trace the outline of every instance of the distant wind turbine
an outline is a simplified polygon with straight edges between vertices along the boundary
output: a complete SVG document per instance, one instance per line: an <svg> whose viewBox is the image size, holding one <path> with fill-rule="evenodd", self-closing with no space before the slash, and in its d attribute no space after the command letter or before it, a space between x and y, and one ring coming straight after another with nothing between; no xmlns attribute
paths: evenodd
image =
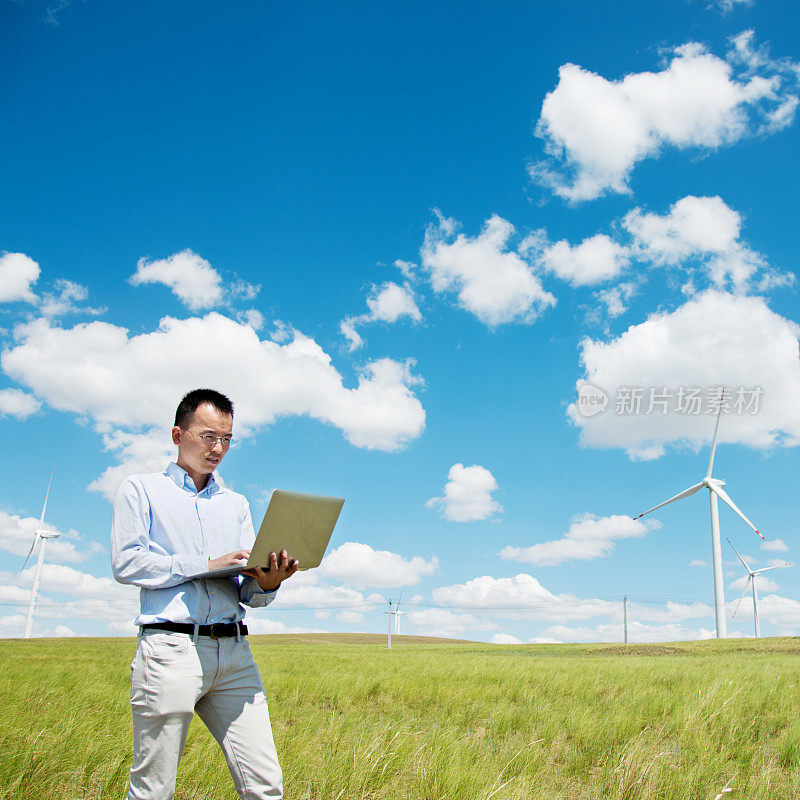
<svg viewBox="0 0 800 800"><path fill-rule="evenodd" d="M754 615L755 638L760 638L760 627L757 604L757 600L756 577L762 573L774 569L790 567L794 565L788 563L776 565L755 570L751 569L742 556L728 539L730 545L748 572L748 577L741 595L732 616L735 617L749 584L752 582L752 587Z"/></svg>
<svg viewBox="0 0 800 800"><path fill-rule="evenodd" d="M712 476L719 423L722 409L723 391L717 416L707 472L702 481L635 517L637 519L678 500L691 496L704 487L709 490L711 525L715 605L716 629L717 638L726 638L726 625L718 510L718 498L722 500L751 527L761 539L766 539L736 505L724 490L725 482Z"/></svg>
<svg viewBox="0 0 800 800"><path fill-rule="evenodd" d="M396 609L393 613L395 614L395 635L400 635L400 616L405 614L407 612L400 611L400 602L402 598L403 588L401 590L400 598L398 601Z"/></svg>
<svg viewBox="0 0 800 800"><path fill-rule="evenodd" d="M44 562L47 540L59 537L61 532L45 530L43 526L47 503L52 482L55 464L53 465L38 526L34 534L33 542L20 572L24 570L33 551L38 541L41 540L31 593L23 637L31 639L34 622L39 589Z"/></svg>

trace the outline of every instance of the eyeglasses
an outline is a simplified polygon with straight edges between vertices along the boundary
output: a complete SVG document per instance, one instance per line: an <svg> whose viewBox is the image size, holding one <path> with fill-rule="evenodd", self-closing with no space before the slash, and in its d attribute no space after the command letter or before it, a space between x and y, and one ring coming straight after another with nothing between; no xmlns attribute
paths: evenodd
<svg viewBox="0 0 800 800"><path fill-rule="evenodd" d="M209 449L213 448L218 441L225 449L236 444L237 440L230 436L216 436L208 433L198 434L188 429L183 429L199 438L200 438Z"/></svg>

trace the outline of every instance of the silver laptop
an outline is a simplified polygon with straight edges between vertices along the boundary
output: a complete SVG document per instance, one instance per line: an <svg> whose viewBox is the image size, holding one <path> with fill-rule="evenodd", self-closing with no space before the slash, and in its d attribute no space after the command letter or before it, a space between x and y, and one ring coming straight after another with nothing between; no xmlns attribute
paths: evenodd
<svg viewBox="0 0 800 800"><path fill-rule="evenodd" d="M284 548L290 557L300 561L299 569L303 570L319 566L323 557L344 502L343 498L314 495L280 490L274 490L247 563L203 573L196 578L223 578L240 574L244 568L269 567L269 555L271 551L279 555Z"/></svg>

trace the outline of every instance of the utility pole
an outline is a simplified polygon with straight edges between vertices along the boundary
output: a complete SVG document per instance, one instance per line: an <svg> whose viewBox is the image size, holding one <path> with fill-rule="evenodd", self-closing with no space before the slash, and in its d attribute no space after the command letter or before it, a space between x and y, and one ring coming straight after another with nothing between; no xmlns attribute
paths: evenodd
<svg viewBox="0 0 800 800"><path fill-rule="evenodd" d="M628 644L628 638L627 615L627 596L624 596L623 601L623 608L624 630L624 643Z"/></svg>

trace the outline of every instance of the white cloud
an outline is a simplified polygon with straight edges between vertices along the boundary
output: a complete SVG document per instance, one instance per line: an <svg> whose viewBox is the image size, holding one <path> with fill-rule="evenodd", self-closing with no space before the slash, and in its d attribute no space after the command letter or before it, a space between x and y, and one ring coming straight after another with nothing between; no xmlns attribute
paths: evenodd
<svg viewBox="0 0 800 800"><path fill-rule="evenodd" d="M792 636L800 636L800 604L797 600L781 596L777 594L761 594L762 584L759 579L758 610L762 627L762 636L764 623L774 626L782 631L777 635ZM742 601L736 614L736 621L753 619L753 606L750 592L749 591ZM738 602L738 598L730 600L726 604L727 614L732 615Z"/></svg>
<svg viewBox="0 0 800 800"><path fill-rule="evenodd" d="M13 416L21 420L25 419L38 411L42 404L33 396L17 389L10 388L0 390L0 416Z"/></svg>
<svg viewBox="0 0 800 800"><path fill-rule="evenodd" d="M641 159L657 156L664 147L715 149L761 131L772 130L792 123L796 102L797 75L791 64L762 56L759 64L753 59L752 34L744 41L737 37L726 60L715 56L698 43L689 43L675 49L669 64L659 72L632 73L614 82L572 63L563 65L559 71L559 83L544 99L536 134L543 139L550 159L531 166L531 177L572 203L592 199L607 192L628 193L630 172Z"/></svg>
<svg viewBox="0 0 800 800"><path fill-rule="evenodd" d="M3 252L0 256L0 302L9 302L22 301L33 303L38 299L31 289L31 285L36 282L40 274L39 264L23 253L15 253Z"/></svg>
<svg viewBox="0 0 800 800"><path fill-rule="evenodd" d="M492 473L484 467L477 465L466 467L460 463L455 463L448 472L448 480L444 488L444 497L433 497L426 502L426 508L442 508L444 517L450 521L467 522L489 519L494 513L502 513L503 507L491 496L499 487Z"/></svg>
<svg viewBox="0 0 800 800"><path fill-rule="evenodd" d="M634 621L628 621L628 643L646 643L710 639L716 636L714 629L691 629L677 623L649 625ZM562 625L554 625L546 628L540 633L564 642L623 642L623 628L621 623L603 623L593 627L573 627Z"/></svg>
<svg viewBox="0 0 800 800"><path fill-rule="evenodd" d="M428 560L416 555L407 560L398 554L383 550L376 550L364 543L346 542L327 555L316 571L320 577L338 581L357 587L371 586L386 587L410 586L418 583L425 577L435 574L439 570L438 560L435 556Z"/></svg>
<svg viewBox="0 0 800 800"><path fill-rule="evenodd" d="M677 265L694 259L701 264L716 287L722 287L729 279L736 289L744 289L755 273L767 265L762 257L740 241L741 217L736 211L727 206L720 197L698 197L689 195L681 199L671 206L669 213L662 216L652 213L644 213L638 208L629 211L622 222L623 227L633 236L635 252L640 259L648 260L657 265Z"/></svg>
<svg viewBox="0 0 800 800"><path fill-rule="evenodd" d="M612 614L621 613L621 604L593 598L581 598L567 594L555 595L541 585L539 581L531 575L523 573L510 578L495 578L491 576L481 576L470 580L465 583L436 588L432 594L433 600L438 603L458 606L481 611L482 615L514 619L541 619L556 620L585 619Z"/></svg>
<svg viewBox="0 0 800 800"><path fill-rule="evenodd" d="M490 643L503 645L510 644L522 644L521 640L511 634L503 633L495 633L490 640Z"/></svg>
<svg viewBox="0 0 800 800"><path fill-rule="evenodd" d="M753 4L753 0L709 0L707 4L707 8L716 8L724 14L730 13L735 7L748 7Z"/></svg>
<svg viewBox="0 0 800 800"><path fill-rule="evenodd" d="M302 626L289 626L282 622L268 617L263 618L249 615L246 622L250 634L293 634L316 633L327 633L325 629L301 627Z"/></svg>
<svg viewBox="0 0 800 800"><path fill-rule="evenodd" d="M37 607L34 635L74 635L69 627L63 623L52 630L46 626L45 620L63 620L70 624L79 619L103 621L110 632L130 632L130 622L138 615L139 606L138 589L120 584L108 577L97 577L68 566L50 563L50 548L48 544L48 556L42 572L40 595ZM29 566L21 574L0 573L1 599L7 602L27 604L35 570L34 566ZM21 636L21 627L12 635ZM52 597L54 592L60 597Z"/></svg>
<svg viewBox="0 0 800 800"><path fill-rule="evenodd" d="M707 568L709 563L701 559L692 559L689 563L689 567L698 567Z"/></svg>
<svg viewBox="0 0 800 800"><path fill-rule="evenodd" d="M624 282L619 285L595 292L594 297L605 306L605 316L609 319L614 319L622 315L628 310L626 303L635 293L637 288L636 284L632 282ZM601 322L601 316L599 312L595 312L592 321Z"/></svg>
<svg viewBox="0 0 800 800"><path fill-rule="evenodd" d="M760 592L775 592L781 587L776 581L765 575L760 575L756 577L757 583L757 590ZM729 588L735 591L743 592L748 581L748 575L743 575L729 584Z"/></svg>
<svg viewBox="0 0 800 800"><path fill-rule="evenodd" d="M361 612L349 610L343 610L336 615L335 620L340 623L347 624L361 625L365 623L366 619L365 615Z"/></svg>
<svg viewBox="0 0 800 800"><path fill-rule="evenodd" d="M402 363L386 358L367 363L353 388L347 388L327 353L313 340L295 331L292 340L282 345L268 339L260 340L256 331L213 311L202 318L164 318L155 331L130 336L125 328L98 321L62 329L41 318L15 328L15 344L0 355L3 370L54 408L93 418L100 430L150 428L169 431L177 402L186 391L197 387L198 375L213 375L215 387L230 396L236 404L237 433L241 437L286 415L306 415L339 428L353 446L388 451L397 450L422 433L426 413L412 390L421 380L411 373L411 362ZM126 455L134 444L127 431L106 443Z"/></svg>
<svg viewBox="0 0 800 800"><path fill-rule="evenodd" d="M719 386L728 386L727 399L731 413L725 414L719 428L719 442L738 443L759 449L800 444L800 419L795 411L800 403L799 325L771 311L763 298L737 296L708 289L673 312L655 312L642 324L631 326L617 338L607 342L585 338L581 343L581 357L586 381L605 392L609 399L608 409L591 417L581 415L575 402L568 407L568 415L580 429L580 443L587 447L624 447L632 459L660 458L667 444L699 446L710 441L714 425L705 398L700 413L692 413L688 404L681 413L677 406L681 390L700 389L702 394L719 394ZM666 415L657 403L648 414L651 392L662 393L665 387L669 396ZM633 399L637 393L642 398L638 414ZM754 400L758 387L761 391L757 405ZM630 401L620 408L620 399Z"/></svg>
<svg viewBox="0 0 800 800"><path fill-rule="evenodd" d="M470 614L455 612L445 609L428 608L430 609L408 611L407 621L409 625L423 635L453 638L471 638L475 632L493 630L497 628L496 624L482 620Z"/></svg>
<svg viewBox="0 0 800 800"><path fill-rule="evenodd" d="M598 284L618 277L630 261L628 250L603 233L595 235L574 246L563 240L550 244L542 231L524 239L520 251L534 254L537 265L575 287Z"/></svg>
<svg viewBox="0 0 800 800"><path fill-rule="evenodd" d="M591 560L609 555L614 548L616 540L642 537L648 532L661 526L656 520L635 520L626 515L615 515L604 517L598 517L588 512L572 519L570 527L561 539L541 542L525 548L508 546L502 549L498 555L502 558L542 566L553 566L570 561L583 560Z"/></svg>
<svg viewBox="0 0 800 800"><path fill-rule="evenodd" d="M24 517L13 515L0 511L0 549L24 559L28 553L39 525L39 517ZM75 531L71 530L56 538L48 540L46 552L46 561L58 563L78 563L86 560L98 552L102 552L104 548L96 543L88 543ZM57 531L57 528L45 522L42 526L44 530ZM38 552L38 547L31 556L34 560Z"/></svg>
<svg viewBox="0 0 800 800"><path fill-rule="evenodd" d="M370 294L367 299L368 312L358 316L345 318L340 325L341 332L348 339L350 352L363 346L363 340L356 328L362 325L374 322L394 323L402 317L408 317L418 323L422 317L414 297L414 292L408 282L402 286L388 280L380 286L372 285Z"/></svg>
<svg viewBox="0 0 800 800"><path fill-rule="evenodd" d="M175 446L172 444L168 428L152 430L146 433L140 434L119 430L103 434L103 449L114 454L118 463L109 467L89 485L87 489L101 493L112 503L117 490L124 478L130 475L157 472L161 472L170 461L174 460Z"/></svg>
<svg viewBox="0 0 800 800"><path fill-rule="evenodd" d="M346 608L352 610L363 610L382 605L386 602L382 596L374 593L367 596L352 588L323 583L317 570L297 572L290 580L283 583L279 592L270 608L283 609L299 606L316 607L323 611L340 608Z"/></svg>
<svg viewBox="0 0 800 800"><path fill-rule="evenodd" d="M42 316L51 317L63 316L69 314L86 314L96 316L105 313L106 308L95 308L78 305L88 298L88 289L83 285L64 279L56 279L53 284L53 290L44 294L39 305L39 311Z"/></svg>
<svg viewBox="0 0 800 800"><path fill-rule="evenodd" d="M458 226L456 222L439 214L437 224L428 225L421 253L423 267L428 271L432 287L436 293L457 292L459 305L490 327L513 322L531 323L545 310L556 303L555 297L545 290L529 265L518 253L508 248L508 243L514 232L514 227L496 214L487 220L478 236L471 238L455 232Z"/></svg>
<svg viewBox="0 0 800 800"><path fill-rule="evenodd" d="M160 283L170 288L177 297L192 311L208 309L237 300L251 301L260 290L260 286L254 286L240 280L231 282L224 287L222 278L210 263L189 248L165 258L152 261L142 258L137 263L137 270L129 279L131 284L136 286L147 283Z"/></svg>
<svg viewBox="0 0 800 800"><path fill-rule="evenodd" d="M777 552L787 552L789 548L783 540L779 538L762 542L761 547L762 550Z"/></svg>
<svg viewBox="0 0 800 800"><path fill-rule="evenodd" d="M237 314L238 321L248 325L256 331L260 331L266 322L262 313L255 309L248 309Z"/></svg>

